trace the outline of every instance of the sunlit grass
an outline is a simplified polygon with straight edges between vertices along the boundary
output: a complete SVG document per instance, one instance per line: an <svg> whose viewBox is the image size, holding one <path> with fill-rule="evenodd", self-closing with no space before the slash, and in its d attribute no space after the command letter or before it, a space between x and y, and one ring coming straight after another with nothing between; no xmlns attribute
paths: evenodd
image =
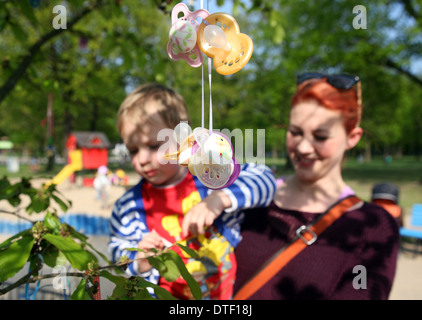
<svg viewBox="0 0 422 320"><path fill-rule="evenodd" d="M385 163L381 157L376 157L370 162L359 162L354 158L350 158L345 161L343 165L343 176L345 180L356 192L363 200L370 200L372 188L376 183L385 182L390 182L395 184L399 187L400 193L399 203L404 209L406 214L410 213L411 208L414 203L422 203L422 160L418 160L412 156L408 156L400 159L394 159L389 163ZM16 177L51 178L55 176L64 166L56 165L52 171L46 172L42 165L39 171L33 171L26 165L20 165L20 170L16 173L7 172L7 165L0 165L0 176ZM292 174L292 170L285 167L286 161L284 158L265 158L264 163L275 171L277 177L284 175ZM133 172L129 163L125 163L121 168L128 173ZM117 169L118 165L110 164L110 169L113 170Z"/></svg>
<svg viewBox="0 0 422 320"><path fill-rule="evenodd" d="M370 201L373 186L378 183L384 182L388 182L396 184L400 191L399 200L399 204L404 208L405 214L409 214L414 203L422 203L422 159L418 160L412 156L408 156L400 159L393 159L390 163L386 163L382 157L374 157L371 162L359 162L354 158L350 158L345 161L343 165L343 176L347 184L364 200ZM266 158L266 164L275 170L277 176L292 174L292 170L285 170L285 159L270 159Z"/></svg>

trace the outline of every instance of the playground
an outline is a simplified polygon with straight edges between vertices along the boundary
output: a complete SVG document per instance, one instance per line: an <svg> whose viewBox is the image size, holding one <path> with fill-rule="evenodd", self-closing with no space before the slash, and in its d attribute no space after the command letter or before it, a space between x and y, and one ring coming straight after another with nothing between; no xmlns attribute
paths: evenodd
<svg viewBox="0 0 422 320"><path fill-rule="evenodd" d="M357 5L351 0L304 5L300 1L200 1L199 0L137 2L87 0L84 7L72 2L54 7L54 1L6 1L0 5L0 11L5 18L0 25L0 52L6 52L0 64L0 282L36 277L41 269L31 271L30 267L58 266L59 258L69 261L72 267L85 272L84 280L93 282L91 290L81 282L81 297L95 299L94 276L99 277L83 235L89 237L89 241L97 250L107 255L108 225L114 202L140 180L134 171L125 142L132 156L139 155L144 144L130 146L131 141L144 141L123 135L120 109L130 91L148 83L169 86L183 97L192 131L175 124L171 136L179 145L177 152L168 153L163 158L174 161L188 170L206 188L216 190L231 186L264 194L251 180L236 185L241 170L239 161L246 160L249 149L254 160L265 159L265 164L280 178L294 172L293 167L299 163L303 172L319 163L319 154L308 157L295 151L295 160L291 150L294 140L300 145L299 137L312 137L315 146L337 139L340 147L341 135L320 135L308 125L293 129L290 124L316 120L316 128L324 124L323 117L303 116L306 113L297 112L296 122L291 117L295 106L291 95L309 80L309 85L320 82L339 94L349 93L353 102L354 121L350 123L355 138L344 150L347 156L344 162L335 162L346 184L362 199L370 203L374 185L392 182L400 192L377 200L401 218L401 246L390 300L422 300L422 51L415 47L422 35L422 8L411 1L371 2L370 15L366 16L369 5ZM358 239L364 242L373 236L396 236L394 222ZM28 299L28 283L0 299ZM228 138L220 130L241 133L251 131L253 134L239 146L232 135ZM300 189L292 189L284 199L296 204L302 204ZM335 179L320 180L324 183L319 186L332 196L339 186L334 186ZM55 292L46 295L41 290L37 299L64 298ZM320 98L303 100L319 108L325 105ZM110 294L110 286L101 286L103 298ZM388 281L393 281L388 265L383 265ZM172 268L156 268L161 276ZM150 219L143 225L158 230ZM141 288L120 282L121 288ZM28 230L9 241L2 242L23 230ZM140 231L137 241L144 241L144 230ZM377 254L383 241L375 240ZM153 167L148 176L152 178L158 171ZM119 297L130 297L135 292L126 292ZM121 207L128 210L137 200ZM67 223L83 234L82 236L64 224ZM338 259L346 271L346 259ZM148 145L150 151L158 149L157 145ZM237 159L236 148L245 159ZM378 217L388 220L380 209ZM188 211L178 212L181 220ZM350 256L363 258L349 250ZM344 231L352 230L346 222ZM269 246L255 252L263 253ZM318 197L310 197L308 204ZM35 189L23 178L28 178ZM313 268L311 278L317 273ZM415 213L420 212L419 222Z"/></svg>

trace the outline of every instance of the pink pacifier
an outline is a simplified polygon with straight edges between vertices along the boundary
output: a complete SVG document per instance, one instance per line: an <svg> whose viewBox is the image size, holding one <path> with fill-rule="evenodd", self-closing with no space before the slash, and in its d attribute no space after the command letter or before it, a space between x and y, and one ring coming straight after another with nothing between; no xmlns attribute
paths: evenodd
<svg viewBox="0 0 422 320"><path fill-rule="evenodd" d="M167 51L170 58L174 60L178 60L183 59L190 65L194 67L198 67L202 65L203 60L201 51L197 44L197 32L202 20L206 18L209 14L207 10L201 9L191 12L184 3L179 3L173 8L171 16L172 22L172 26L169 32L169 41L167 47Z"/></svg>

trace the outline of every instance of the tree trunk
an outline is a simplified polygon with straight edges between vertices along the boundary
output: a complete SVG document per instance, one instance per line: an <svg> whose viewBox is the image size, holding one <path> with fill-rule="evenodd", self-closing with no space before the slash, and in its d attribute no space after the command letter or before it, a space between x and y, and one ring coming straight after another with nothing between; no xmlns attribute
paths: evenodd
<svg viewBox="0 0 422 320"><path fill-rule="evenodd" d="M365 147L364 160L366 162L370 162L372 158L371 153L371 144L370 140L366 139L365 143Z"/></svg>

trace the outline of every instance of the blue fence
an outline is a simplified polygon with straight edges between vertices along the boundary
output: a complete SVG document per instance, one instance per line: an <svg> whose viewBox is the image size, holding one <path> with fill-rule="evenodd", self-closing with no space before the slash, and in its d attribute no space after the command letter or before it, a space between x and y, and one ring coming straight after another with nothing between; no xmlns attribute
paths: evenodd
<svg viewBox="0 0 422 320"><path fill-rule="evenodd" d="M66 223L70 225L80 232L88 236L109 236L109 218L105 218L100 216L95 216L87 214L79 214L67 213L60 218L62 223ZM13 222L9 220L4 220L0 219L0 234L8 234L12 235L29 228L33 225L29 222L24 220L17 222Z"/></svg>

